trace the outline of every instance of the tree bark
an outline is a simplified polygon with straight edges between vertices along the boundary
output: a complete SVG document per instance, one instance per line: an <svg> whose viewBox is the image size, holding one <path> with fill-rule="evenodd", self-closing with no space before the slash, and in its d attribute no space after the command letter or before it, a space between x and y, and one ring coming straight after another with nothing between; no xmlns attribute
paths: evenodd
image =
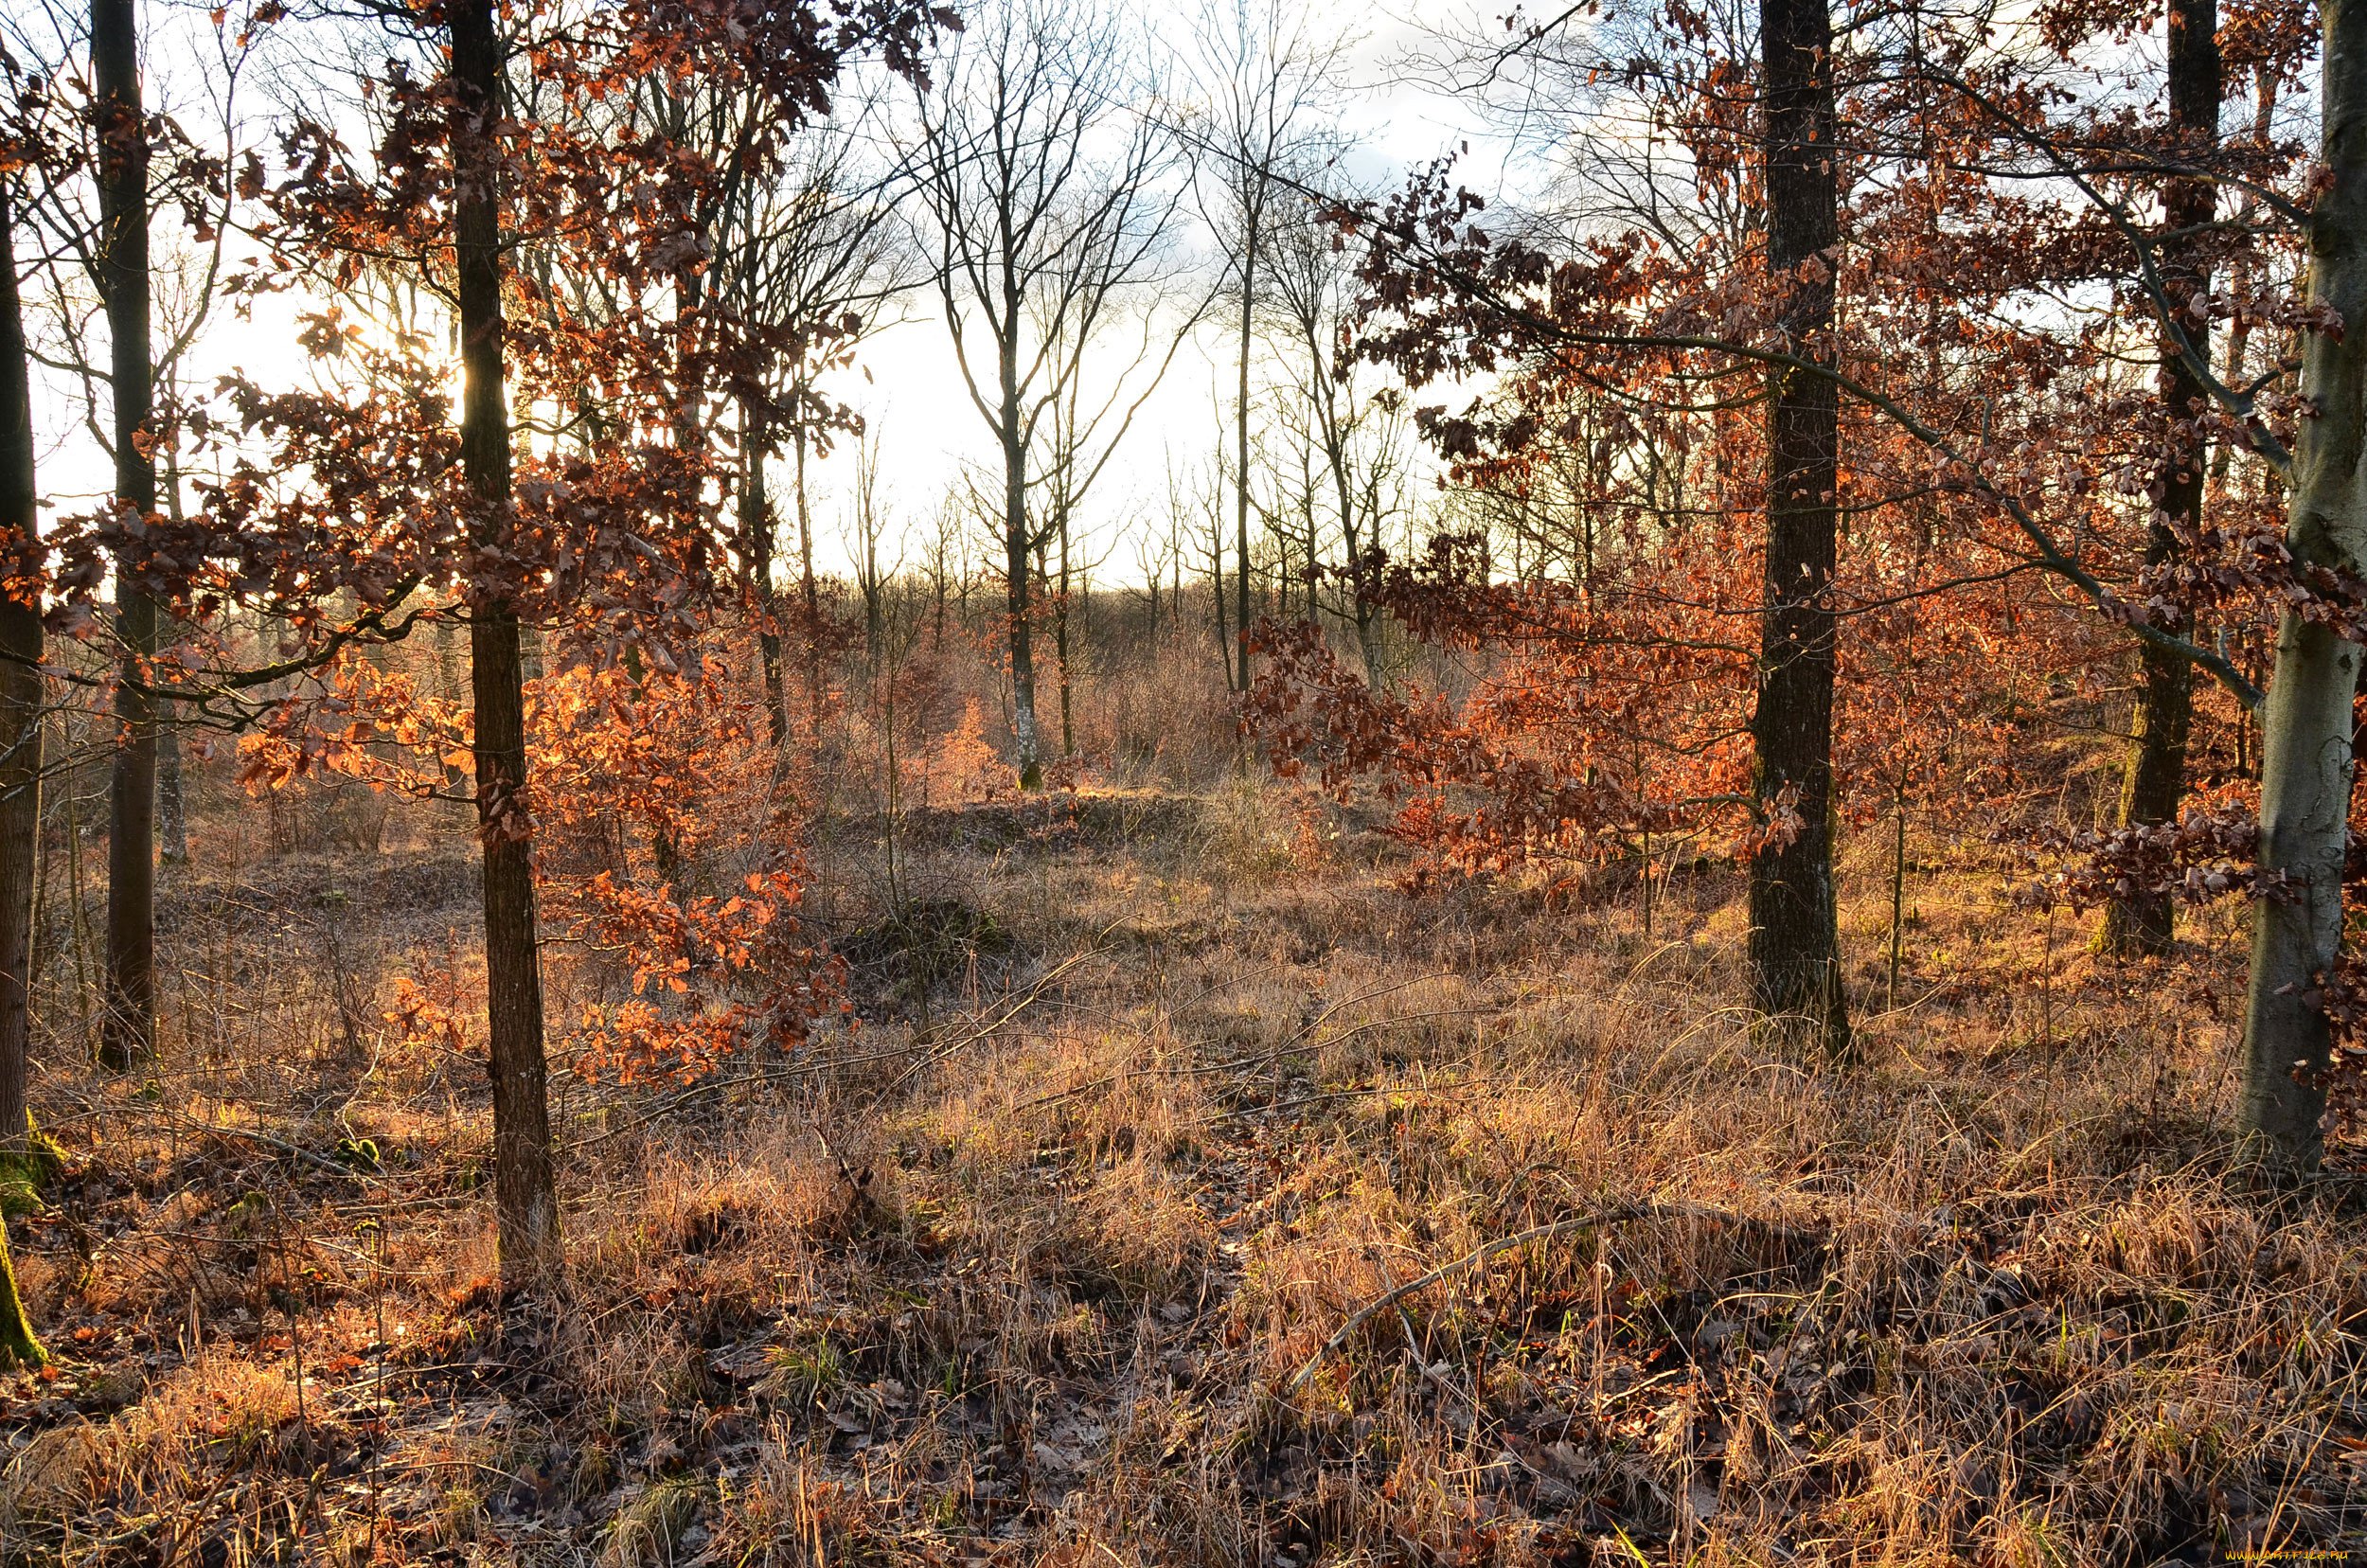
<svg viewBox="0 0 2367 1568"><path fill-rule="evenodd" d="M38 843L43 683L38 668L44 642L38 599L0 596L0 1150L21 1149L30 1129L27 1107L33 896ZM0 185L0 569L30 582L39 569L37 509L27 350L14 261L12 215L4 185ZM13 1296L12 1285L0 1302L0 1335Z"/></svg>
<svg viewBox="0 0 2367 1568"><path fill-rule="evenodd" d="M1237 689L1247 694L1252 681L1250 638L1251 623L1249 517L1250 416L1250 367L1258 230L1262 222L1262 200L1255 198L1243 203L1244 232L1237 351L1236 532L1236 634L1237 638Z"/></svg>
<svg viewBox="0 0 2367 1568"><path fill-rule="evenodd" d="M1763 1019L1798 1021L1836 1054L1847 1051L1850 1034L1838 947L1832 861L1833 810L1831 746L1835 679L1834 619L1829 595L1836 559L1838 395L1827 377L1777 370L1769 401L1765 601L1754 730L1756 798L1771 813L1788 795L1800 825L1789 840L1762 848L1751 865L1749 953L1754 1007ZM1790 351L1815 362L1829 360L1834 300L1830 254L1839 241L1836 125L1826 0L1760 0L1764 61L1768 265Z"/></svg>
<svg viewBox="0 0 2367 1568"><path fill-rule="evenodd" d="M101 234L100 280L110 336L116 505L145 515L156 509L156 472L146 443L151 391L146 143L133 0L92 0L92 55L101 136L98 177ZM116 631L122 656L114 704L118 731L111 774L107 953L98 1060L107 1070L122 1071L152 1055L155 1030L153 986L154 805L156 772L155 703L140 689L156 646L157 608L151 597L117 579Z"/></svg>
<svg viewBox="0 0 2367 1568"><path fill-rule="evenodd" d="M793 487L799 543L802 597L805 621L804 633L809 723L811 739L820 741L825 697L822 669L822 627L817 579L813 562L812 535L807 471L807 432L801 423L794 433Z"/></svg>
<svg viewBox="0 0 2367 1568"><path fill-rule="evenodd" d="M2174 821L2181 805L2192 709L2193 667L2176 653L2141 644L2141 688L2135 714L2135 737L2121 803L2122 827L2146 827ZM2193 423L2204 410L2207 392L2174 338L2165 330L2161 370L2162 397L2174 448L2157 475L2158 511L2149 527L2145 557L2148 566L2167 563L2180 553L2177 529L2197 525L2203 506L2207 448ZM2216 0L2172 0L2168 15L2168 119L2183 158L2206 160L2216 145L2223 73L2216 33ZM2187 313L2188 304L2210 286L2207 259L2200 252L2216 210L2216 187L2207 179L2172 181L2163 195L2164 234L2158 253L2164 296L2162 303L2198 351L2208 353L2209 333ZM2165 893L2141 892L2108 904L2098 936L2099 950L2117 956L2157 955L2169 952L2174 938L2174 904Z"/></svg>
<svg viewBox="0 0 2367 1568"><path fill-rule="evenodd" d="M2329 1025L2313 992L2341 958L2343 871L2353 765L2353 701L2361 651L2324 625L2289 614L2283 618L2263 729L2259 869L2290 882L2289 892L2255 901L2239 1120L2242 1153L2250 1166L2275 1180L2314 1173L2323 1153L2323 1090L2316 1078L2329 1058ZM2309 217L2309 306L2337 315L2343 330L2305 334L2302 393L2318 416L2298 421L2286 541L2299 561L2357 575L2367 572L2367 2L2326 0L2323 11L2322 163L2328 171Z"/></svg>
<svg viewBox="0 0 2367 1568"><path fill-rule="evenodd" d="M473 585L470 621L477 804L482 851L490 1073L494 1117L494 1182L500 1263L505 1288L532 1291L554 1283L562 1260L548 1119L542 994L527 793L521 625L507 584ZM451 130L455 182L454 253L464 377L462 459L477 513L472 526L480 544L499 548L509 533L512 449L505 389L505 331L502 310L499 161L491 137L501 114L500 58L492 0L457 0L449 10L455 97Z"/></svg>
<svg viewBox="0 0 2367 1568"><path fill-rule="evenodd" d="M741 407L742 472L737 501L743 556L759 616L757 635L762 682L771 739L776 750L786 742L788 726L777 595L773 582L774 524L764 475L764 437L759 416L748 401Z"/></svg>
<svg viewBox="0 0 2367 1568"><path fill-rule="evenodd" d="M1025 451L1017 441L1016 394L1006 397L1004 452L1006 480L1004 526L1006 553L1007 630L1013 686L1013 722L1020 789L1034 792L1043 787L1031 628L1029 535L1026 514Z"/></svg>
<svg viewBox="0 0 2367 1568"><path fill-rule="evenodd" d="M1069 509L1063 505L1058 526L1059 584L1055 601L1055 643L1059 670L1058 691L1061 731L1062 758L1072 758L1076 753L1073 715L1073 686L1070 615L1070 596L1072 588Z"/></svg>

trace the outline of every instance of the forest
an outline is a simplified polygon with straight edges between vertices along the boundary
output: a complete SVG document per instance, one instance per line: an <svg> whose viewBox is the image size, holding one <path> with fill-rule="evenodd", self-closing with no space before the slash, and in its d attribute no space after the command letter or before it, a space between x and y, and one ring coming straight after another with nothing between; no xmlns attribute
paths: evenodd
<svg viewBox="0 0 2367 1568"><path fill-rule="evenodd" d="M1907 1568L2367 1563L2367 809L2354 784L2367 688L2367 0L9 0L0 56L0 1568L336 1565Z"/></svg>

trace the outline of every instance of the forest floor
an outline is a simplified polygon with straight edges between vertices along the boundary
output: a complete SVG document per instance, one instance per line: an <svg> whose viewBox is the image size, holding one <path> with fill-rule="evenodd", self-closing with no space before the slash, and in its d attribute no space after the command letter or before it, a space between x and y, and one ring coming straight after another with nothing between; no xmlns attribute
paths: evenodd
<svg viewBox="0 0 2367 1568"><path fill-rule="evenodd" d="M2087 956L2084 921L2017 906L1992 865L1916 864L1896 1004L1890 1006L1884 868L1853 866L1843 936L1859 966L1860 1060L1836 1067L1748 1030L1738 1011L1739 878L1709 867L1656 889L1649 933L1634 882L1559 896L1500 884L1406 894L1391 846L1352 821L1244 786L1209 794L1066 797L841 829L817 848L811 916L847 953L862 1025L695 1085L554 1079L571 1288L555 1310L504 1317L492 1289L484 1070L470 1040L392 1026L397 979L462 1005L475 984L468 842L457 836L378 857L290 858L186 876L167 910L169 1048L153 1074L109 1083L46 1060L35 1102L66 1162L16 1228L19 1272L58 1365L0 1383L0 1537L8 1562L941 1563L2139 1563L2367 1559L2367 1185L2340 1174L2305 1197L2247 1197L2226 1183L2237 945L2232 926L2198 922L2175 961L2115 967ZM555 951L554 1022L574 1005Z"/></svg>

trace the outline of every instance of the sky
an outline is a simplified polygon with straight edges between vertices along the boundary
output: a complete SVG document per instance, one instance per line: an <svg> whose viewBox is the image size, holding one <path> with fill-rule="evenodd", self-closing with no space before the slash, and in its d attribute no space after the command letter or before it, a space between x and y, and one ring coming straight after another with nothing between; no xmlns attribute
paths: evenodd
<svg viewBox="0 0 2367 1568"><path fill-rule="evenodd" d="M925 527L966 467L999 458L958 371L941 314L926 292L911 300L905 319L864 345L859 368L840 377L831 392L862 412L879 449L887 505L910 528ZM1468 23L1475 11L1462 0L1381 10L1339 0L1310 0L1319 20L1328 11L1359 30L1335 126L1352 151L1343 171L1364 188L1387 189L1399 183L1406 169L1468 144L1467 179L1485 190L1502 172L1470 105L1414 79L1406 64L1433 24ZM1193 334L1141 413L1109 478L1087 507L1088 552L1102 563L1095 579L1115 581L1140 577L1131 549L1117 536L1129 520L1166 507L1169 473L1205 469L1217 442L1227 438L1237 372L1232 325L1219 318ZM817 525L817 563L842 574L849 568L843 517L854 472L851 450L809 468ZM1208 283L1203 272L1177 279L1166 306L1180 314Z"/></svg>
<svg viewBox="0 0 2367 1568"><path fill-rule="evenodd" d="M1419 80L1408 62L1433 26L1469 27L1502 10L1471 0L1406 0L1390 10L1340 0L1308 0L1317 29L1336 25L1349 38L1346 87L1339 98L1336 130L1351 151L1343 163L1346 177L1368 189L1390 189L1413 167L1468 144L1460 175L1476 188L1488 189L1503 168L1470 105ZM911 296L899 321L864 343L857 365L825 389L862 413L877 445L890 529L917 537L968 469L995 456L987 428L969 399L931 290ZM1086 508L1084 558L1099 561L1096 581L1137 577L1132 550L1118 536L1128 520L1166 505L1169 472L1204 469L1229 420L1235 365L1232 329L1212 320L1186 342L1134 422L1125 446ZM87 401L78 382L61 371L36 369L40 489L54 516L91 507L109 487L109 462L87 430ZM241 319L221 311L189 361L183 384L202 387L234 365L267 385L291 383L307 374L294 340L296 301L281 299ZM208 123L202 63L213 42L204 10L167 0L143 0L150 100L178 111L194 134ZM818 565L829 573L848 572L846 505L855 467L850 445L810 466ZM1175 313L1209 283L1203 268L1174 280L1175 298L1155 308ZM151 225L160 253L176 241L161 213ZM241 86L250 111L265 97L258 82ZM1184 244L1206 249L1207 236L1185 233ZM786 472L775 472L775 493L786 487Z"/></svg>

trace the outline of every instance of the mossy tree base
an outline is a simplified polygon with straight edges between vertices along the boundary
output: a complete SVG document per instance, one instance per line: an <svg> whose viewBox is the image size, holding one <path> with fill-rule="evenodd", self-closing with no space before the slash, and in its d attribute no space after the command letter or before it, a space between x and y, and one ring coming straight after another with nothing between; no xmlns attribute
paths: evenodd
<svg viewBox="0 0 2367 1568"><path fill-rule="evenodd" d="M19 1366L37 1367L45 1364L49 1357L33 1331L16 1283L10 1252L6 1239L5 1229L0 1229L0 1368Z"/></svg>

